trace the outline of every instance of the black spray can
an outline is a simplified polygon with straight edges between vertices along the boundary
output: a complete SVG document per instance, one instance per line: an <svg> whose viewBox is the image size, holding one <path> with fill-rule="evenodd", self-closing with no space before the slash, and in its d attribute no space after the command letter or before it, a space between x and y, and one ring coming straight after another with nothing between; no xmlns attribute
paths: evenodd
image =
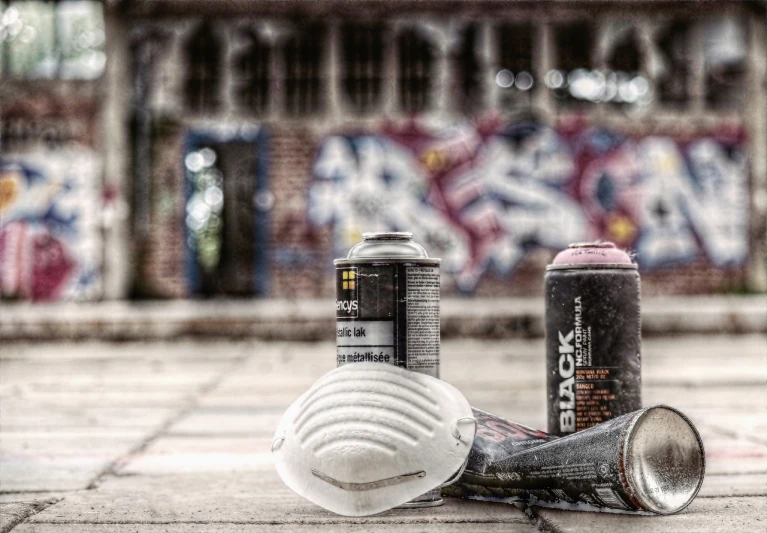
<svg viewBox="0 0 767 533"><path fill-rule="evenodd" d="M546 336L548 401L548 432L553 435L563 436L582 430L641 408L640 333L640 283L637 268L628 255L610 243L573 244L558 254L547 270L545 282Z"/></svg>

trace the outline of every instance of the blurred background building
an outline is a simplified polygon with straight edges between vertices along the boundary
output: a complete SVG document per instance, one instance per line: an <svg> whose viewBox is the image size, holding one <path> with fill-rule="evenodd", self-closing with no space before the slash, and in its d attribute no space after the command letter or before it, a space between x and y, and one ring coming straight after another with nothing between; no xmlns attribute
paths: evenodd
<svg viewBox="0 0 767 533"><path fill-rule="evenodd" d="M324 297L332 295L332 258L344 256L365 230L411 231L433 256L442 257L445 294L508 296L541 294L544 264L570 242L603 238L635 251L646 293L765 292L765 227L767 204L767 4L760 2L577 2L457 1L325 2L146 0L100 2L3 0L0 4L0 288L3 299L40 300L213 297Z"/></svg>

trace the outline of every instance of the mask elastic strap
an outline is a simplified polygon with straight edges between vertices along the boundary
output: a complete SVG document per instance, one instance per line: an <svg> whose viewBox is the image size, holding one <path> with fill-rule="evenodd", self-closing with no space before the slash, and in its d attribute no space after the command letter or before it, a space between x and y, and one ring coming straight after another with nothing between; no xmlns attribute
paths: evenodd
<svg viewBox="0 0 767 533"><path fill-rule="evenodd" d="M439 488L443 488L448 486L456 482L461 476L464 472L467 466L468 462L468 455L467 458L464 462L459 470L452 478L438 486Z"/></svg>
<svg viewBox="0 0 767 533"><path fill-rule="evenodd" d="M271 452L274 452L274 450L280 447L285 440L285 432L282 433L284 434L280 437L275 438L272 443L271 450Z"/></svg>
<svg viewBox="0 0 767 533"><path fill-rule="evenodd" d="M463 417L458 419L457 419L453 427L452 434L454 437L460 441L464 441L464 436L460 431L458 426L462 421L469 420L473 422L475 431L475 435L478 428L478 424L477 420L473 417Z"/></svg>

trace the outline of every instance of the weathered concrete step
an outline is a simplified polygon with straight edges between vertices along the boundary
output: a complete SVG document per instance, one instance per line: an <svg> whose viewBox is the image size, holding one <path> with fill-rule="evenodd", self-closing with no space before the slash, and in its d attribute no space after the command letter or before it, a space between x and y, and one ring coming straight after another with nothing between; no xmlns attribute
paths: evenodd
<svg viewBox="0 0 767 533"><path fill-rule="evenodd" d="M101 339L115 340L176 338L181 337L254 337L268 339L314 340L332 340L335 327L335 314L332 300L207 300L201 301L108 302L40 304L3 304L0 314L0 340ZM764 295L741 296L649 297L642 302L643 334L647 336L683 333L738 333L767 331L766 299ZM487 338L538 337L543 335L543 299L537 298L470 299L444 299L441 304L442 333L444 338L470 336Z"/></svg>

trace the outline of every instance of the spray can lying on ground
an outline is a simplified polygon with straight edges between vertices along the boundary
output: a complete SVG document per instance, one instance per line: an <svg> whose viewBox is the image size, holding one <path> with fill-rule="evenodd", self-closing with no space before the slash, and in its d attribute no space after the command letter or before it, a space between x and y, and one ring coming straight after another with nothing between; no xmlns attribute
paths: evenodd
<svg viewBox="0 0 767 533"><path fill-rule="evenodd" d="M695 498L703 481L705 466L705 456L702 442L696 429L682 413L670 407L658 405L633 412L562 438L514 423L474 408L478 427L465 471L455 484L443 489L444 494L482 500L506 502L525 501L535 505L576 510L656 514L671 514L681 511Z"/></svg>

